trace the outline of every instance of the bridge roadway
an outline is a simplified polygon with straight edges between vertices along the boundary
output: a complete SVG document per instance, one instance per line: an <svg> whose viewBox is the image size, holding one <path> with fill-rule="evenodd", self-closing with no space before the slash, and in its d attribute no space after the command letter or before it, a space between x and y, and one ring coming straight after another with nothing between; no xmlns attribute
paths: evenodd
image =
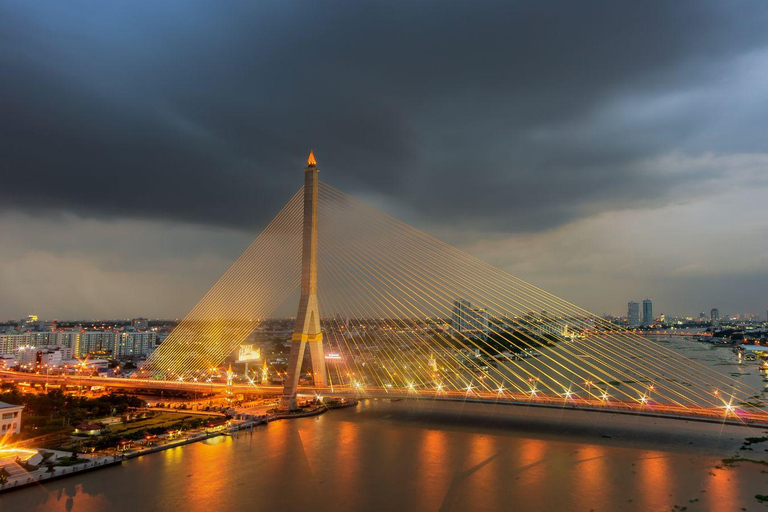
<svg viewBox="0 0 768 512"><path fill-rule="evenodd" d="M609 413L711 423L758 428L768 428L768 411L750 410L736 406L728 410L725 405L719 408L683 406L649 401L645 403L615 399L611 397L605 400L581 397L574 394L568 398L537 393L536 395L515 393L506 390L499 392L476 390L443 390L411 388L387 388L331 386L322 388L299 388L299 395L305 397L372 399L426 399L440 401L470 402L516 406L567 409L598 413ZM153 380L91 376L53 375L0 371L0 379L8 381L77 386L101 386L115 389L146 390L160 390L207 393L225 392L228 385L221 383ZM232 391L236 394L268 396L279 396L283 390L283 386L267 385L233 384Z"/></svg>

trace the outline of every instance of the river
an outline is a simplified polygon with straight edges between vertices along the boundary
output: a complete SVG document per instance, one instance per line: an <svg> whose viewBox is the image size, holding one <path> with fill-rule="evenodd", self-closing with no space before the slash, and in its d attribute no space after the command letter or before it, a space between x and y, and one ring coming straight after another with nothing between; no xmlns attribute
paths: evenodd
<svg viewBox="0 0 768 512"><path fill-rule="evenodd" d="M127 461L121 465L0 496L0 511L231 511L469 511L513 510L518 511L661 511L686 506L688 511L735 511L762 509L754 494L768 494L768 467L750 461L723 467L721 459L735 455L764 460L767 443L754 445L754 451L738 450L745 436L763 434L750 429L639 417L475 404L365 401L355 408L333 411L317 417L275 422L232 437L224 436Z"/></svg>

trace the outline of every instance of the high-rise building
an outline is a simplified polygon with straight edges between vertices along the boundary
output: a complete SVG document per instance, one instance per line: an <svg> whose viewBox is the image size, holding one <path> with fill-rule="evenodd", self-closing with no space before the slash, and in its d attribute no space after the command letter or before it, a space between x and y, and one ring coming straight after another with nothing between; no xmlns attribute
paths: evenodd
<svg viewBox="0 0 768 512"><path fill-rule="evenodd" d="M117 333L114 331L85 331L81 333L78 342L78 346L74 348L76 357L84 357L93 352L103 352L115 355L117 347Z"/></svg>
<svg viewBox="0 0 768 512"><path fill-rule="evenodd" d="M645 326L650 326L654 321L653 313L652 308L652 301L646 298L642 302L642 324Z"/></svg>
<svg viewBox="0 0 768 512"><path fill-rule="evenodd" d="M462 299L458 299L454 301L451 319L451 325L455 331L462 332L468 330L469 318L471 311L471 304L469 301Z"/></svg>
<svg viewBox="0 0 768 512"><path fill-rule="evenodd" d="M71 330L69 331L61 331L52 333L52 337L55 339L55 343L52 344L64 348L69 348L74 350L79 344L79 340L81 332L78 330Z"/></svg>
<svg viewBox="0 0 768 512"><path fill-rule="evenodd" d="M628 312L627 314L629 327L635 327L639 326L640 322L639 309L639 303L631 300L628 304Z"/></svg>
<svg viewBox="0 0 768 512"><path fill-rule="evenodd" d="M0 355L16 355L21 348L33 348L60 347L64 349L75 349L80 343L81 331L59 331L55 332L45 331L43 332L28 332L9 334L0 334ZM62 354L68 354L65 350Z"/></svg>
<svg viewBox="0 0 768 512"><path fill-rule="evenodd" d="M720 316L719 313L719 309L715 308L712 308L710 312L710 321L713 326L719 325Z"/></svg>
<svg viewBox="0 0 768 512"><path fill-rule="evenodd" d="M473 327L475 332L480 334L483 339L487 339L490 331L489 324L489 315L487 310L478 308L479 309L473 309L473 313L474 323Z"/></svg>
<svg viewBox="0 0 768 512"><path fill-rule="evenodd" d="M489 331L489 316L486 309L473 308L469 301L462 299L458 299L454 301L451 320L451 324L454 330L460 333L479 333L483 338L487 338Z"/></svg>
<svg viewBox="0 0 768 512"><path fill-rule="evenodd" d="M116 345L115 356L129 356L146 357L150 355L155 348L157 336L155 332L150 331L146 332L127 331L118 334L116 341Z"/></svg>

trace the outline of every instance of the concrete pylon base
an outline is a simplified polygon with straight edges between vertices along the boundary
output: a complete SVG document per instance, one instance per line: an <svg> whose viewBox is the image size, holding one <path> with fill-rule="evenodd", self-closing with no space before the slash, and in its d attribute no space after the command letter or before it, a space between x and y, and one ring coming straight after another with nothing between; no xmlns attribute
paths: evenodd
<svg viewBox="0 0 768 512"><path fill-rule="evenodd" d="M282 395L281 398L280 403L278 407L278 411L283 412L292 412L298 410L298 406L296 396L290 396Z"/></svg>

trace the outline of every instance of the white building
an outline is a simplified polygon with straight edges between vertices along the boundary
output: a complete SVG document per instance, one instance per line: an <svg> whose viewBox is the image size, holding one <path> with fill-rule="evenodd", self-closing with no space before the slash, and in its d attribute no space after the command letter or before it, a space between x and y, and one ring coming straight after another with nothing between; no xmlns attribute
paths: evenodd
<svg viewBox="0 0 768 512"><path fill-rule="evenodd" d="M156 345L157 336L156 332L148 331L141 332L129 331L127 332L118 333L115 356L133 356L146 357L152 353Z"/></svg>
<svg viewBox="0 0 768 512"><path fill-rule="evenodd" d="M78 357L84 357L91 353L98 352L104 352L112 354L116 354L118 333L114 331L85 331L80 333L78 345L75 348L75 355Z"/></svg>
<svg viewBox="0 0 768 512"><path fill-rule="evenodd" d="M57 346L41 350L40 361L40 365L46 365L50 367L61 366L64 361L68 361L73 359L73 349L66 347L59 347Z"/></svg>
<svg viewBox="0 0 768 512"><path fill-rule="evenodd" d="M20 347L16 354L17 358L17 361L20 366L29 365L35 365L38 352L38 350L34 347L28 346Z"/></svg>
<svg viewBox="0 0 768 512"><path fill-rule="evenodd" d="M22 335L12 334L0 334L0 356L5 355L16 355L18 351L19 342Z"/></svg>
<svg viewBox="0 0 768 512"><path fill-rule="evenodd" d="M21 415L24 406L11 405L0 401L0 438L10 432L10 434L17 434L20 432L21 424Z"/></svg>
<svg viewBox="0 0 768 512"><path fill-rule="evenodd" d="M55 342L51 344L59 347L72 349L74 351L78 347L80 340L81 331L77 330L71 331L63 331L51 333L51 334Z"/></svg>
<svg viewBox="0 0 768 512"><path fill-rule="evenodd" d="M0 334L0 355L14 355L18 354L19 350L28 347L36 347L34 348L60 346L66 348L74 348L79 344L80 331L63 331L61 332L32 332Z"/></svg>

